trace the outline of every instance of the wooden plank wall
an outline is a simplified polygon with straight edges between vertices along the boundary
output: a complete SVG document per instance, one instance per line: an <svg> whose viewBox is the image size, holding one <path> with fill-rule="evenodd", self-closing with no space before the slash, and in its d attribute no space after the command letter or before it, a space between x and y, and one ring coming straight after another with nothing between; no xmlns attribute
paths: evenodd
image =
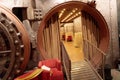
<svg viewBox="0 0 120 80"><path fill-rule="evenodd" d="M60 28L59 27L58 14L54 14L49 20L47 23L45 28L43 32L43 43L44 49L45 49L47 53L47 57L51 59L52 58L56 58L60 59L60 29L59 31Z"/></svg>
<svg viewBox="0 0 120 80"><path fill-rule="evenodd" d="M96 54L98 53L94 51L97 51L95 50L94 49L94 48L86 43L84 41L86 40L90 42L92 44L98 47L99 43L99 29L97 23L92 16L91 16L87 13L86 12L82 12L82 24L83 28L82 26L83 37L83 44L85 57L90 60L91 58L92 60L92 57Z"/></svg>

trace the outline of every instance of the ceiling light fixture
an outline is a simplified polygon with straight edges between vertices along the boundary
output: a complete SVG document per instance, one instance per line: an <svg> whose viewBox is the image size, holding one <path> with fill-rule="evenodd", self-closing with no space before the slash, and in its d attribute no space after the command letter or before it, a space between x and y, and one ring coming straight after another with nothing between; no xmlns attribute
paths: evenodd
<svg viewBox="0 0 120 80"><path fill-rule="evenodd" d="M69 21L66 19L70 19L68 18L73 15L78 9L79 8L74 8L76 9L73 9L71 13L70 13L60 22Z"/></svg>
<svg viewBox="0 0 120 80"><path fill-rule="evenodd" d="M60 19L61 17L65 11L66 9L65 8L60 12L59 17Z"/></svg>
<svg viewBox="0 0 120 80"><path fill-rule="evenodd" d="M66 22L67 22L75 18L76 17L80 16L81 14L81 12L79 12L77 13L71 17L66 20Z"/></svg>

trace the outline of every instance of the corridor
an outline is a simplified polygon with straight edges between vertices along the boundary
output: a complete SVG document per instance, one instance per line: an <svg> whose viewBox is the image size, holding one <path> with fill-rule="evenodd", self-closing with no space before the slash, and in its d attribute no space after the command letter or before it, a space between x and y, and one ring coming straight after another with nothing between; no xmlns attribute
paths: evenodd
<svg viewBox="0 0 120 80"><path fill-rule="evenodd" d="M81 47L76 47L74 46L74 42L72 41L73 42L69 42L63 41L65 47L67 52L68 52L68 54L71 60L71 62L75 62L80 61L84 59L84 55Z"/></svg>

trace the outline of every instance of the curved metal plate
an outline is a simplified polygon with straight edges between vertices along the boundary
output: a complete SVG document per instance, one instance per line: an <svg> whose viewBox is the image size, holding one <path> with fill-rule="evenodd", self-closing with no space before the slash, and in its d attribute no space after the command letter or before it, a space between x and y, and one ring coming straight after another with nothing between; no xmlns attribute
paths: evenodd
<svg viewBox="0 0 120 80"><path fill-rule="evenodd" d="M1 5L0 6L0 33L1 31L0 36L1 36L0 39L3 41L0 41L1 45L3 45L5 46L0 49L0 54L4 53L8 53L10 54L6 57L8 58L1 57L5 59L1 59L4 60L8 62L7 65L8 63L7 68L5 73L3 70L4 73L2 77L0 78L3 80L13 80L12 78L21 73L24 71L27 65L29 59L30 53L30 41L28 37L27 31L25 29L23 25L12 12L8 9ZM5 49L1 49L3 48L5 47ZM3 66L5 65L0 65ZM5 37L6 35L6 39ZM6 64L5 62L4 64ZM1 70L0 72L2 72ZM3 34L5 35L2 35ZM7 60L8 59L10 60Z"/></svg>

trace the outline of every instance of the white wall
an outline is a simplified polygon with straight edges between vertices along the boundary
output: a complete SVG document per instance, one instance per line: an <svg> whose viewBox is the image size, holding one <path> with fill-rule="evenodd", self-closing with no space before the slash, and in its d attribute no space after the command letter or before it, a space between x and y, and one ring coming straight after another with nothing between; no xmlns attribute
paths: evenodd
<svg viewBox="0 0 120 80"><path fill-rule="evenodd" d="M82 27L81 16L79 17L75 19L74 18L73 24L74 22L74 46L77 47L79 47L82 51L82 40L83 42L82 35Z"/></svg>
<svg viewBox="0 0 120 80"><path fill-rule="evenodd" d="M65 32L73 32L73 23L67 23L63 26L65 27Z"/></svg>
<svg viewBox="0 0 120 80"><path fill-rule="evenodd" d="M81 17L77 17L79 18L74 19L73 23L74 25L74 31L77 32L81 32L82 31L82 27L81 23L82 25L81 21Z"/></svg>

